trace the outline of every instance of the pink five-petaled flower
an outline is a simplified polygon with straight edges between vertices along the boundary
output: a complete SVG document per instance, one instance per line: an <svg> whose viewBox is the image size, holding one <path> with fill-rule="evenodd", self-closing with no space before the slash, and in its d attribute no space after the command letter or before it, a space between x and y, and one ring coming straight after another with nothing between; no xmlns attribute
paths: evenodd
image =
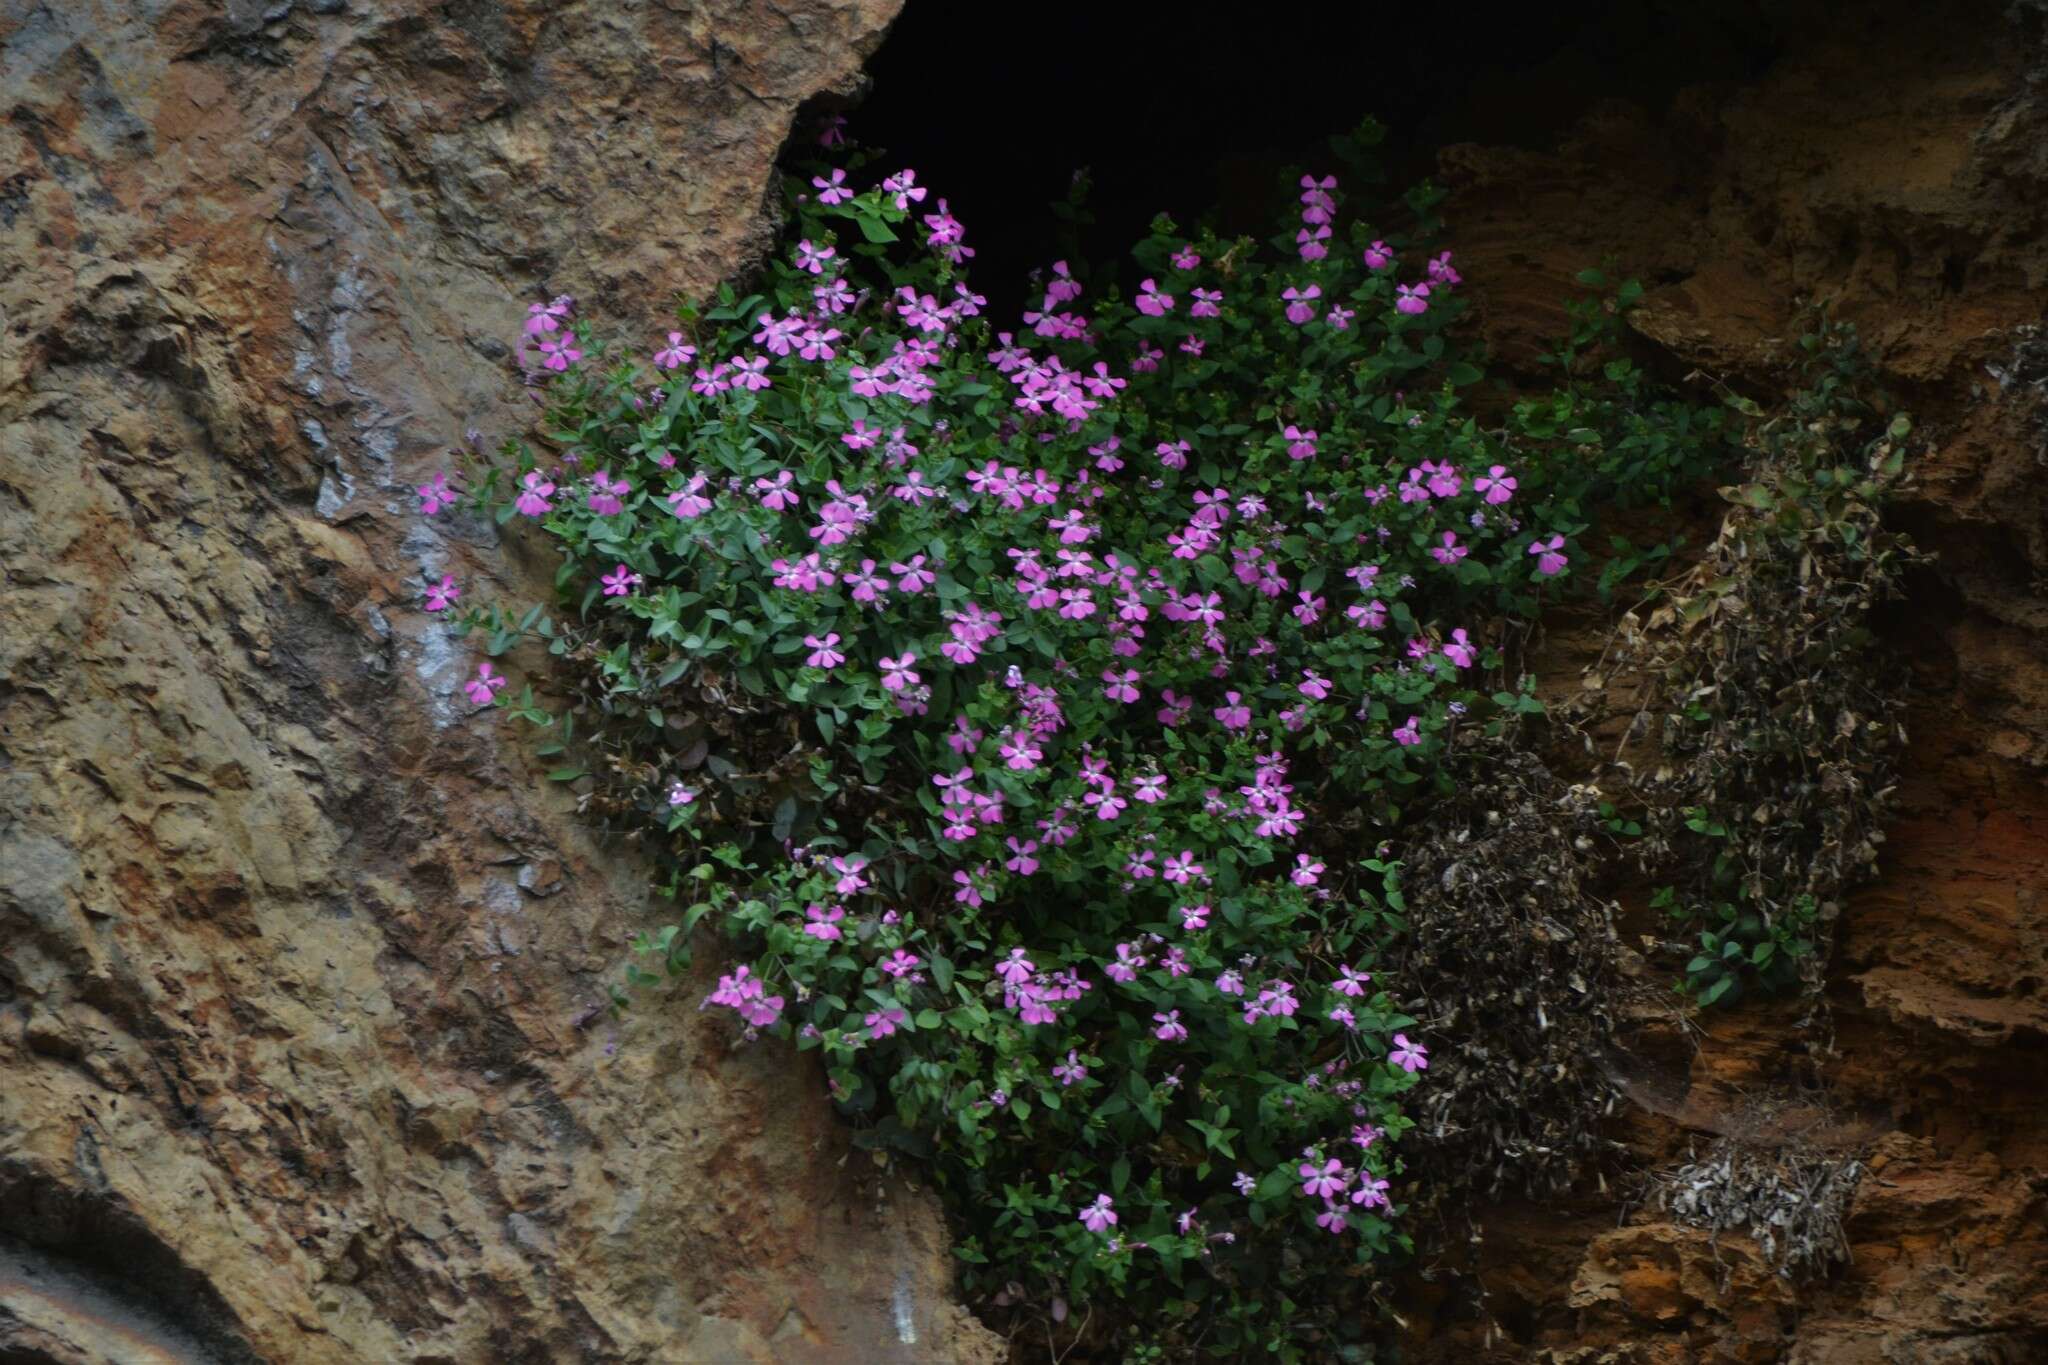
<svg viewBox="0 0 2048 1365"><path fill-rule="evenodd" d="M1351 1202L1368 1208L1389 1206L1389 1201L1386 1192L1389 1184L1387 1180L1362 1174L1358 1185L1351 1195Z"/></svg>
<svg viewBox="0 0 2048 1365"><path fill-rule="evenodd" d="M817 247L808 238L799 242L795 252L796 264L802 269L814 274L822 274L827 262L837 254L832 246Z"/></svg>
<svg viewBox="0 0 2048 1365"><path fill-rule="evenodd" d="M843 168L832 168L829 180L819 177L813 177L811 184L819 191L818 198L822 204L833 205L852 198L852 191L844 186L846 174Z"/></svg>
<svg viewBox="0 0 2048 1365"><path fill-rule="evenodd" d="M479 665L477 676L465 683L465 690L473 704L479 706L490 705L495 694L507 684L503 675L494 675L488 661Z"/></svg>
<svg viewBox="0 0 2048 1365"><path fill-rule="evenodd" d="M1562 551L1564 541L1562 535L1552 535L1547 542L1538 539L1528 547L1527 554L1539 557L1536 573L1541 577L1553 576L1561 572L1568 564L1568 558Z"/></svg>
<svg viewBox="0 0 2048 1365"><path fill-rule="evenodd" d="M1088 1071L1084 1065L1080 1064L1075 1050L1070 1050L1064 1063L1056 1063L1052 1068L1052 1075L1059 1081L1063 1088L1071 1086L1086 1078Z"/></svg>
<svg viewBox="0 0 2048 1365"><path fill-rule="evenodd" d="M549 499L557 487L536 469L525 475L522 481L522 490L515 502L515 507L521 514L531 517L540 517L552 509Z"/></svg>
<svg viewBox="0 0 2048 1365"><path fill-rule="evenodd" d="M1289 423L1282 434L1288 443L1288 453L1294 460L1306 460L1316 455L1317 431L1313 429L1304 429Z"/></svg>
<svg viewBox="0 0 2048 1365"><path fill-rule="evenodd" d="M1154 1031L1159 1040L1169 1042L1184 1040L1188 1035L1188 1030L1180 1021L1180 1011L1176 1009L1161 1013L1156 1013L1151 1017L1158 1026Z"/></svg>
<svg viewBox="0 0 2048 1365"><path fill-rule="evenodd" d="M1486 504L1497 505L1509 501L1518 486L1515 478L1507 473L1505 466L1493 464L1486 475L1476 478L1473 482L1473 489L1484 494Z"/></svg>
<svg viewBox="0 0 2048 1365"><path fill-rule="evenodd" d="M669 332L668 345L655 352L654 363L657 368L666 371L673 371L694 360L696 355L695 347L686 343L681 332Z"/></svg>
<svg viewBox="0 0 2048 1365"><path fill-rule="evenodd" d="M1318 884L1326 866L1323 862L1305 854L1298 854L1295 868L1290 875L1290 880L1296 885L1302 887L1311 887Z"/></svg>
<svg viewBox="0 0 2048 1365"><path fill-rule="evenodd" d="M1225 696L1226 705L1214 708L1213 716L1226 730L1241 731L1249 728L1251 721L1251 710L1241 703L1241 694L1236 691L1226 691Z"/></svg>
<svg viewBox="0 0 2048 1365"><path fill-rule="evenodd" d="M437 613L445 610L461 596L461 590L452 575L444 575L438 584L430 586L426 591L425 610L431 613Z"/></svg>
<svg viewBox="0 0 2048 1365"><path fill-rule="evenodd" d="M608 470L601 470L591 477L591 489L586 500L586 506L591 510L605 516L618 515L623 511L623 497L631 492L630 484L623 478L611 482Z"/></svg>
<svg viewBox="0 0 2048 1365"><path fill-rule="evenodd" d="M882 685L884 689L893 692L900 692L919 683L922 677L911 668L918 656L906 650L900 658L883 657L878 661L882 672Z"/></svg>
<svg viewBox="0 0 2048 1365"><path fill-rule="evenodd" d="M1411 746L1420 742L1419 717L1411 715L1404 725L1394 730L1391 737L1401 746Z"/></svg>
<svg viewBox="0 0 2048 1365"><path fill-rule="evenodd" d="M1137 310L1146 315L1156 317L1163 316L1172 310L1175 302L1175 296L1158 291L1154 279L1147 278L1140 283L1138 296L1134 302Z"/></svg>
<svg viewBox="0 0 2048 1365"><path fill-rule="evenodd" d="M1176 269L1185 271L1197 268L1201 262L1201 258L1191 244L1186 244L1174 254L1170 261Z"/></svg>
<svg viewBox="0 0 2048 1365"><path fill-rule="evenodd" d="M1126 704L1135 703L1140 699L1140 691L1136 685L1142 676L1138 670L1128 669L1120 673L1112 669L1106 669L1101 673L1102 680L1107 684L1103 694L1110 700Z"/></svg>
<svg viewBox="0 0 2048 1365"><path fill-rule="evenodd" d="M429 516L435 516L458 500L458 492L450 486L446 472L436 472L426 484L418 486L417 491L420 501L420 513Z"/></svg>
<svg viewBox="0 0 2048 1365"><path fill-rule="evenodd" d="M603 594L608 597L629 595L642 581L642 576L631 571L627 565L619 563L613 572L602 577Z"/></svg>
<svg viewBox="0 0 2048 1365"><path fill-rule="evenodd" d="M1339 979L1330 986L1337 993L1355 998L1363 995L1365 986L1371 979L1369 973L1358 973L1348 965L1342 965L1339 970Z"/></svg>
<svg viewBox="0 0 2048 1365"><path fill-rule="evenodd" d="M1077 1217L1090 1232L1100 1233L1119 1222L1113 1207L1113 1200L1108 1194L1098 1194L1093 1202L1082 1209Z"/></svg>
<svg viewBox="0 0 2048 1365"><path fill-rule="evenodd" d="M1221 316L1222 291L1196 288L1191 291L1193 301L1190 308L1190 316L1194 318L1211 318Z"/></svg>
<svg viewBox="0 0 2048 1365"><path fill-rule="evenodd" d="M829 632L823 637L805 635L804 642L812 651L805 662L810 666L828 670L845 661L846 655L836 648L842 638L836 633Z"/></svg>
<svg viewBox="0 0 2048 1365"><path fill-rule="evenodd" d="M1334 305L1325 316L1325 323L1334 331L1347 331L1356 314L1356 310Z"/></svg>
<svg viewBox="0 0 2048 1365"><path fill-rule="evenodd" d="M792 486L793 476L789 470L780 470L773 480L765 477L756 479L753 484L762 506L771 511L779 513L799 505L799 498Z"/></svg>
<svg viewBox="0 0 2048 1365"><path fill-rule="evenodd" d="M1340 1159L1330 1158L1319 1168L1312 1162L1302 1162L1298 1168L1298 1173L1303 1179L1302 1192L1305 1197L1331 1199L1349 1184L1349 1178Z"/></svg>
<svg viewBox="0 0 2048 1365"><path fill-rule="evenodd" d="M1440 545L1431 549L1430 553L1441 565L1452 566L1469 555L1469 548L1459 544L1455 532L1446 531L1442 533Z"/></svg>
<svg viewBox="0 0 2048 1365"><path fill-rule="evenodd" d="M1402 1033L1397 1033L1394 1038L1395 1047L1389 1052L1389 1062L1410 1073L1427 1069L1426 1047L1419 1043L1411 1043Z"/></svg>
<svg viewBox="0 0 2048 1365"><path fill-rule="evenodd" d="M1189 931L1196 931L1206 928L1210 908L1206 903L1180 907L1179 912L1182 918L1182 927Z"/></svg>
<svg viewBox="0 0 2048 1365"><path fill-rule="evenodd" d="M1342 1234L1348 1223L1347 1217L1340 1207L1334 1204L1327 1204L1322 1212L1317 1215L1315 1220L1318 1226L1333 1234Z"/></svg>
<svg viewBox="0 0 2048 1365"><path fill-rule="evenodd" d="M1382 240L1374 240L1363 252L1363 262L1370 270L1377 271L1388 268L1395 259L1394 252Z"/></svg>
<svg viewBox="0 0 2048 1365"><path fill-rule="evenodd" d="M835 906L829 908L813 903L806 908L806 922L803 931L806 935L824 941L840 941L843 936L838 924L845 916L845 910Z"/></svg>
<svg viewBox="0 0 2048 1365"><path fill-rule="evenodd" d="M559 373L564 372L582 357L582 352L577 349L573 335L561 334L542 338L538 345L546 369Z"/></svg>
<svg viewBox="0 0 2048 1365"><path fill-rule="evenodd" d="M1320 286L1311 284L1299 289L1290 286L1282 291L1282 298L1288 303L1284 314L1290 323L1301 326L1313 321L1317 311L1313 301L1321 297Z"/></svg>
<svg viewBox="0 0 2048 1365"><path fill-rule="evenodd" d="M910 974L923 960L917 955L898 948L891 957L876 964L885 972L898 979Z"/></svg>
<svg viewBox="0 0 2048 1365"><path fill-rule="evenodd" d="M1427 312L1430 287L1427 283L1420 283L1412 287L1407 285L1398 285L1396 291L1397 295L1396 310L1405 315L1419 315Z"/></svg>
<svg viewBox="0 0 2048 1365"><path fill-rule="evenodd" d="M927 189L915 185L915 172L911 169L906 169L884 180L882 188L893 196L894 204L898 210L907 211L911 201L922 202L927 196Z"/></svg>
<svg viewBox="0 0 2048 1365"><path fill-rule="evenodd" d="M678 780L670 788L668 794L668 804L672 807L686 806L696 801L696 793L687 787L682 781Z"/></svg>
<svg viewBox="0 0 2048 1365"><path fill-rule="evenodd" d="M1320 676L1312 669L1305 669L1304 679L1298 686L1298 692L1314 700L1325 700L1330 694L1330 680Z"/></svg>
<svg viewBox="0 0 2048 1365"><path fill-rule="evenodd" d="M863 1019L873 1038L879 1039L893 1035L901 1025L907 1021L907 1012L900 1008L888 1007L866 1014Z"/></svg>
<svg viewBox="0 0 2048 1365"><path fill-rule="evenodd" d="M1451 660L1454 665L1461 668L1470 668L1476 659L1476 650L1469 641L1468 632L1463 628L1457 628L1452 633L1452 639L1442 646L1442 653Z"/></svg>

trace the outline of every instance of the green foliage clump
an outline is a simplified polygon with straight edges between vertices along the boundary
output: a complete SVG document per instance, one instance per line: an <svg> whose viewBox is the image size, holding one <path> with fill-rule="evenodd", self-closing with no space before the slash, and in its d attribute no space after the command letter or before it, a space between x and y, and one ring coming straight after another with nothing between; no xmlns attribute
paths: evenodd
<svg viewBox="0 0 2048 1365"><path fill-rule="evenodd" d="M1633 733L1655 739L1655 767L1635 773L1634 790L1648 803L1641 859L1668 882L1653 903L1695 934L1696 950L1683 968L1686 985L1702 1003L1732 1002L1747 992L1817 988L1844 892L1874 872L1904 739L1904 678L1881 657L1871 618L1917 555L1909 540L1882 523L1883 507L1908 481L1904 447L1912 426L1874 387L1852 327L1827 323L1801 342L1801 387L1782 412L1768 417L1750 402L1750 480L1721 490L1733 507L1701 560L1668 584L1646 618L1626 616L1615 661L1652 677L1652 694Z"/></svg>
<svg viewBox="0 0 2048 1365"><path fill-rule="evenodd" d="M861 1146L919 1162L955 1214L969 1291L1013 1313L1065 1320L1067 1303L1113 1303L1133 1352L1327 1359L1356 1339L1379 1259L1401 1250L1402 1151L1430 1049L1378 979L1406 928L1402 878L1381 846L1472 782L1472 765L1444 761L1541 710L1507 655L1570 569L1595 508L1620 498L1665 496L1724 457L1726 422L1658 395L1631 364L1597 352L1612 314L1587 315L1551 393L1525 397L1504 427L1485 427L1463 398L1484 372L1452 328L1462 309L1449 253L1429 256L1438 196L1425 188L1375 222L1306 178L1303 217L1263 243L1158 222L1133 251L1135 292L1109 272L1057 265L1026 333L990 323L965 278L961 225L904 172L854 192L868 156L792 176L787 250L748 291L730 287L648 351L607 342L564 304L535 306L537 429L476 471L477 505L535 522L560 550L559 614L481 606L464 618L498 652L537 637L562 661L563 707L507 694L497 704L544 727L591 814L660 857L674 920L644 939L642 983L685 971L701 925L745 958L706 999L743 1029L816 1052ZM1504 849L1543 836L1543 820L1517 817Z"/></svg>

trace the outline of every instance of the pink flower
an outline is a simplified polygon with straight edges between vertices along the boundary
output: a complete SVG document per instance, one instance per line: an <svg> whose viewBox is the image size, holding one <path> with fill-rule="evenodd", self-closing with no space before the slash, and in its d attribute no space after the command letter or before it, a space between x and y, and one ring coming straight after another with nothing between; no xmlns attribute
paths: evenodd
<svg viewBox="0 0 2048 1365"><path fill-rule="evenodd" d="M633 572L624 563L618 564L613 572L602 577L603 594L608 597L629 595L642 581L641 575Z"/></svg>
<svg viewBox="0 0 2048 1365"><path fill-rule="evenodd" d="M1100 1233L1119 1222L1113 1207L1113 1201L1108 1194L1098 1194L1093 1202L1082 1209L1078 1218L1090 1232Z"/></svg>
<svg viewBox="0 0 2048 1365"><path fill-rule="evenodd" d="M479 664L478 675L465 684L465 689L473 705L484 706L491 704L495 693L505 686L507 680L501 675L494 675L488 662Z"/></svg>
<svg viewBox="0 0 2048 1365"><path fill-rule="evenodd" d="M673 515L680 520L691 520L710 510L713 504L710 499L702 496L701 491L707 484L707 477L701 473L692 477L685 487L669 493L667 497Z"/></svg>
<svg viewBox="0 0 2048 1365"><path fill-rule="evenodd" d="M1562 551L1564 541L1562 535L1552 535L1547 542L1539 539L1528 547L1527 554L1540 557L1536 572L1539 577L1553 576L1561 572L1569 562L1568 558Z"/></svg>
<svg viewBox="0 0 2048 1365"><path fill-rule="evenodd" d="M1426 282L1414 286L1398 285L1396 291L1397 295L1396 308L1398 312L1408 315L1419 315L1427 312L1430 287Z"/></svg>
<svg viewBox="0 0 2048 1365"><path fill-rule="evenodd" d="M444 575L438 584L428 587L426 595L425 610L431 613L437 613L445 610L461 596L461 590L452 575Z"/></svg>
<svg viewBox="0 0 2048 1365"><path fill-rule="evenodd" d="M1088 1071L1084 1065L1080 1064L1075 1050L1070 1050L1064 1063L1056 1063L1052 1068L1052 1074L1061 1084L1063 1088L1071 1086L1086 1078Z"/></svg>
<svg viewBox="0 0 2048 1365"><path fill-rule="evenodd" d="M1159 1040L1169 1042L1184 1040L1188 1037L1188 1030L1180 1021L1180 1011L1176 1009L1161 1013L1156 1013L1151 1017L1158 1026L1154 1031Z"/></svg>
<svg viewBox="0 0 2048 1365"><path fill-rule="evenodd" d="M828 908L815 904L807 906L806 915L807 922L803 930L806 935L823 941L837 941L843 938L842 930L837 925L844 919L845 911L837 906Z"/></svg>
<svg viewBox="0 0 2048 1365"><path fill-rule="evenodd" d="M1386 1194L1389 1182L1382 1178L1376 1178L1361 1174L1360 1183L1351 1195L1351 1202L1368 1208L1377 1207L1387 1207L1390 1202Z"/></svg>
<svg viewBox="0 0 2048 1365"><path fill-rule="evenodd" d="M857 854L850 857L836 856L830 859L830 867L837 876L835 888L836 893L843 896L855 895L866 888L868 884L864 874L867 863L866 857Z"/></svg>
<svg viewBox="0 0 2048 1365"><path fill-rule="evenodd" d="M907 1012L899 1008L890 1007L868 1013L864 1017L864 1022L868 1028L872 1037L878 1039L890 1036L907 1020Z"/></svg>
<svg viewBox="0 0 2048 1365"><path fill-rule="evenodd" d="M793 476L789 470L778 471L775 479L757 478L752 485L763 507L778 513L799 505L799 499L792 486Z"/></svg>
<svg viewBox="0 0 2048 1365"><path fill-rule="evenodd" d="M1201 262L1201 258L1191 244L1185 244L1171 257L1171 263L1176 269L1185 271L1197 268Z"/></svg>
<svg viewBox="0 0 2048 1365"><path fill-rule="evenodd" d="M1304 681L1298 685L1298 692L1314 700L1324 700L1330 695L1330 680L1320 676L1312 669L1306 669L1304 673Z"/></svg>
<svg viewBox="0 0 2048 1365"><path fill-rule="evenodd" d="M1166 859L1163 874L1165 880L1170 883L1185 884L1199 880L1206 880L1206 871L1203 865L1197 861L1192 850L1185 850Z"/></svg>
<svg viewBox="0 0 2048 1365"><path fill-rule="evenodd" d="M600 470L591 478L591 490L586 499L586 506L600 515L619 515L623 510L622 498L631 492L630 484L622 478L615 482L609 481L609 470Z"/></svg>
<svg viewBox="0 0 2048 1365"><path fill-rule="evenodd" d="M1190 316L1194 318L1211 318L1220 316L1220 306L1223 300L1221 291L1194 288L1190 291L1193 301L1190 308Z"/></svg>
<svg viewBox="0 0 2048 1365"><path fill-rule="evenodd" d="M1140 283L1138 296L1134 301L1136 309L1141 313L1155 317L1163 316L1173 308L1175 301L1174 296L1159 291L1154 280L1149 278Z"/></svg>
<svg viewBox="0 0 2048 1365"><path fill-rule="evenodd" d="M559 373L564 372L582 357L582 352L577 349L574 336L564 333L559 335L546 337L539 342L539 350L543 357L543 364L546 369Z"/></svg>
<svg viewBox="0 0 2048 1365"><path fill-rule="evenodd" d="M759 391L770 387L772 382L766 372L769 363L767 355L756 355L749 357L736 355L729 359L734 371L734 385L752 391Z"/></svg>
<svg viewBox="0 0 2048 1365"><path fill-rule="evenodd" d="M450 486L446 472L436 472L426 484L418 486L417 492L420 499L420 512L428 516L435 516L458 500L458 491Z"/></svg>
<svg viewBox="0 0 2048 1365"><path fill-rule="evenodd" d="M1446 289L1462 282L1462 277L1451 265L1452 251L1446 250L1437 257L1430 259L1426 264L1427 273L1431 281Z"/></svg>
<svg viewBox="0 0 2048 1365"><path fill-rule="evenodd" d="M1284 430L1283 435L1288 442L1288 453L1294 460L1305 460L1313 457L1316 453L1318 434L1315 429L1302 429L1290 423Z"/></svg>
<svg viewBox="0 0 2048 1365"><path fill-rule="evenodd" d="M556 490L556 486L536 470L528 473L521 482L523 490L515 501L516 510L529 517L538 517L553 509L548 499Z"/></svg>
<svg viewBox="0 0 2048 1365"><path fill-rule="evenodd" d="M882 672L882 685L884 689L893 692L900 692L919 683L922 677L911 668L918 656L906 650L900 658L894 659L885 656L878 661Z"/></svg>
<svg viewBox="0 0 2048 1365"><path fill-rule="evenodd" d="M911 202L921 202L927 197L927 189L915 185L915 172L909 168L883 180L883 189L891 193L895 208L906 212Z"/></svg>
<svg viewBox="0 0 2048 1365"><path fill-rule="evenodd" d="M1180 908L1183 930L1196 931L1206 928L1208 916L1212 908L1206 904L1197 904Z"/></svg>
<svg viewBox="0 0 2048 1365"><path fill-rule="evenodd" d="M1320 286L1311 284L1299 289L1289 287L1283 290L1282 297L1288 304L1285 313L1287 320L1297 326L1306 325L1316 317L1315 300L1321 297Z"/></svg>
<svg viewBox="0 0 2048 1365"><path fill-rule="evenodd" d="M1392 738L1401 746L1411 746L1420 742L1419 717L1411 715L1404 725L1392 731Z"/></svg>
<svg viewBox="0 0 2048 1365"><path fill-rule="evenodd" d="M842 638L836 633L828 633L823 637L806 635L803 642L812 649L806 661L809 666L830 670L844 661L846 656L836 648Z"/></svg>
<svg viewBox="0 0 2048 1365"><path fill-rule="evenodd" d="M695 347L685 343L682 332L669 332L668 345L655 353L654 363L657 368L666 371L673 371L694 360L696 355Z"/></svg>
<svg viewBox="0 0 2048 1365"><path fill-rule="evenodd" d="M680 807L689 805L696 800L696 793L688 788L682 781L676 781L671 787L667 795L668 804L672 807Z"/></svg>
<svg viewBox="0 0 2048 1365"><path fill-rule="evenodd" d="M808 238L800 241L795 251L795 259L798 267L813 274L821 274L827 262L837 254L832 246L817 247Z"/></svg>
<svg viewBox="0 0 2048 1365"><path fill-rule="evenodd" d="M1328 253L1328 242L1331 236L1331 227L1326 223L1321 223L1312 233L1306 226L1299 231L1296 238L1300 257L1304 262L1311 262L1325 258Z"/></svg>
<svg viewBox="0 0 2048 1365"><path fill-rule="evenodd" d="M1477 477L1473 483L1474 490L1485 495L1485 502L1491 505L1503 504L1510 500L1517 487L1517 480L1507 473L1505 466L1493 464L1485 476Z"/></svg>
<svg viewBox="0 0 2048 1365"><path fill-rule="evenodd" d="M1317 885L1326 866L1323 862L1305 854L1298 854L1296 860L1296 867L1289 876L1294 885L1302 887L1311 887Z"/></svg>
<svg viewBox="0 0 2048 1365"><path fill-rule="evenodd" d="M1402 1033L1397 1033L1394 1038L1395 1047L1389 1052L1389 1062L1410 1073L1427 1069L1426 1047L1418 1043L1411 1043Z"/></svg>
<svg viewBox="0 0 2048 1365"><path fill-rule="evenodd" d="M1353 998L1362 996L1365 992L1364 988L1371 978L1369 973L1359 973L1348 965L1342 965L1339 970L1339 979L1332 983L1332 989L1338 993Z"/></svg>
<svg viewBox="0 0 2048 1365"><path fill-rule="evenodd" d="M1251 721L1251 710L1241 703L1241 694L1236 691L1226 691L1225 696L1226 705L1213 709L1214 718L1228 730L1241 731L1249 728Z"/></svg>
<svg viewBox="0 0 2048 1365"><path fill-rule="evenodd" d="M1395 259L1393 251L1382 240L1375 240L1363 252L1363 261L1369 270L1376 271L1388 268Z"/></svg>
<svg viewBox="0 0 2048 1365"><path fill-rule="evenodd" d="M1469 555L1469 548L1459 544L1455 532L1447 531L1442 533L1440 546L1431 548L1430 553L1441 565L1451 566Z"/></svg>
<svg viewBox="0 0 2048 1365"><path fill-rule="evenodd" d="M1302 1162L1298 1168L1298 1173L1303 1179L1302 1194L1307 1197L1329 1199L1342 1191L1349 1183L1349 1176L1344 1170L1343 1163L1334 1157L1324 1162L1320 1169L1312 1162Z"/></svg>
<svg viewBox="0 0 2048 1365"><path fill-rule="evenodd" d="M1107 685L1104 695L1111 700L1127 704L1137 702L1141 695L1136 685L1142 675L1136 670L1128 669L1119 674L1116 670L1104 670L1101 677Z"/></svg>
<svg viewBox="0 0 2048 1365"><path fill-rule="evenodd" d="M827 205L834 205L853 198L852 190L845 188L845 171L840 168L832 168L829 180L819 177L813 177L811 184L819 191L818 201Z"/></svg>
<svg viewBox="0 0 2048 1365"><path fill-rule="evenodd" d="M1468 632L1463 628L1457 628L1452 633L1452 640L1442 645L1442 652L1457 667L1470 668L1476 660L1476 649L1469 643Z"/></svg>

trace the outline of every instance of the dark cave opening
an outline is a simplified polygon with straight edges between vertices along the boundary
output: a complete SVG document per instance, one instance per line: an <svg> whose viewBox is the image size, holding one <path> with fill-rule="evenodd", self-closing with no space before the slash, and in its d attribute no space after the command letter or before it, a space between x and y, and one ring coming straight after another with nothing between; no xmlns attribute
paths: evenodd
<svg viewBox="0 0 2048 1365"><path fill-rule="evenodd" d="M1079 256L1098 263L1121 257L1161 210L1186 227L1210 212L1224 232L1265 232L1294 193L1278 176L1285 167L1335 171L1325 140L1372 115L1389 129L1380 151L1389 196L1430 175L1439 148L1455 142L1547 146L1599 101L1620 99L1659 113L1675 91L1695 84L1751 80L1773 61L1785 41L1785 6L1754 0L1703 7L1688 0L1625 0L1467 12L1392 11L1353 3L1298 4L1262 18L1165 2L1041 4L1013 38L993 40L985 18L939 0L911 0L870 65L871 93L849 113L849 132L949 200L977 253L970 274L999 319L1013 319L1027 297L1026 275L1059 254L1060 222L1052 210L1079 167L1090 169L1093 225L1078 235Z"/></svg>

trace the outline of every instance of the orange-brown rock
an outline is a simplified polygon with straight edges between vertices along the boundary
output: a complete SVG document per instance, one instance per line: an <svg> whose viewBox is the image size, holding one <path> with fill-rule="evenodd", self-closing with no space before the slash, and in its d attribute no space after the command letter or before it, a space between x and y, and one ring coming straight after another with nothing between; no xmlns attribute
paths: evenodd
<svg viewBox="0 0 2048 1365"><path fill-rule="evenodd" d="M2005 1363L2048 1359L2048 705L2048 235L2048 61L2041 14L2030 6L1792 5L1764 6L1785 54L1752 84L1683 90L1660 108L1602 104L1551 151L1456 146L1443 153L1451 230L1490 339L1505 358L1527 362L1561 327L1577 271L1606 264L1651 286L1635 325L1678 378L1694 367L1762 389L1774 383L1809 299L1858 324L1886 383L1915 415L1926 447L1898 520L1936 557L1885 627L1914 688L1900 798L1878 879L1851 899L1829 979L1834 1050L1791 1009L1759 1003L1698 1016L1692 1041L1655 1009L1625 1038L1628 1106L1616 1126L1637 1171L1685 1160L1688 1149L1727 1132L1765 1144L1810 1140L1869 1160L1846 1221L1852 1261L1797 1284L1775 1276L1743 1235L1708 1236L1646 1205L1628 1170L1556 1207L1509 1206L1482 1213L1484 1310L1451 1291L1422 1333L1420 1360L1596 1362ZM1598 657L1601 624L1571 619L1544 647L1570 692L1570 665Z"/></svg>

